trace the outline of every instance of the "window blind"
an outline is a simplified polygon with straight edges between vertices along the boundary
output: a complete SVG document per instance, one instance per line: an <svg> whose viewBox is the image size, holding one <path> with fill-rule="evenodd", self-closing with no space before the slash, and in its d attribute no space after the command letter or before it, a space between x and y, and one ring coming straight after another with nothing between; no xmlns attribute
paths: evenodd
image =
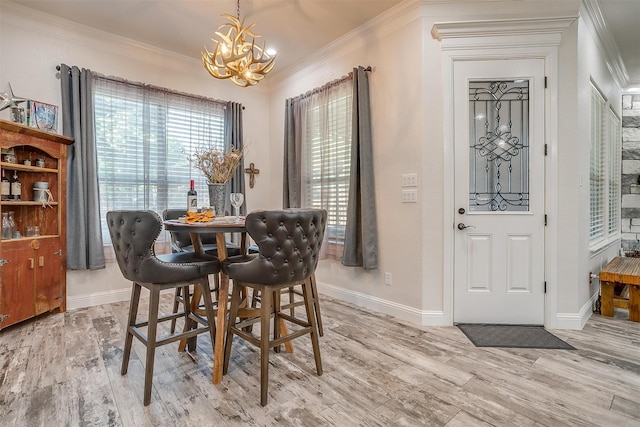
<svg viewBox="0 0 640 427"><path fill-rule="evenodd" d="M604 159L606 154L604 140L604 126L603 119L606 102L598 90L592 86L591 95L591 133L590 156L590 239L591 243L596 243L604 238L605 230L605 184L606 180Z"/></svg>
<svg viewBox="0 0 640 427"><path fill-rule="evenodd" d="M201 206L208 197L208 189L203 174L191 166L189 158L196 149L209 148L223 151L224 125L224 103L130 82L123 82L96 76L94 82L94 100L98 172L102 225L105 242L110 239L105 220L107 211L117 209L134 209L153 210L161 215L163 210L169 208L186 208L186 196L190 179L194 179Z"/></svg>
<svg viewBox="0 0 640 427"><path fill-rule="evenodd" d="M352 88L351 79L340 84L333 85L313 95L309 101L306 115L303 147L303 198L305 206L326 209L328 214L326 232L329 242L342 243L344 239L349 189L350 171L352 112Z"/></svg>
<svg viewBox="0 0 640 427"><path fill-rule="evenodd" d="M620 229L620 222L621 206L620 201L621 181L621 124L620 120L613 110L609 109L609 134L608 143L609 151L608 155L609 171L608 187L609 203L608 231L610 235L619 233Z"/></svg>

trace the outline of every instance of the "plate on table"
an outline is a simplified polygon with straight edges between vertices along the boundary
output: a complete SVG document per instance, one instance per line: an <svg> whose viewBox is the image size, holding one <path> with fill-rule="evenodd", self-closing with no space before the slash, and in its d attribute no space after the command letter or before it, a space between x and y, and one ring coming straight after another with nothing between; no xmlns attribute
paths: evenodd
<svg viewBox="0 0 640 427"><path fill-rule="evenodd" d="M215 217L206 217L198 215L195 219L191 221L187 221L187 217L185 216L180 217L176 220L180 223L187 224L204 224L213 222L217 218Z"/></svg>

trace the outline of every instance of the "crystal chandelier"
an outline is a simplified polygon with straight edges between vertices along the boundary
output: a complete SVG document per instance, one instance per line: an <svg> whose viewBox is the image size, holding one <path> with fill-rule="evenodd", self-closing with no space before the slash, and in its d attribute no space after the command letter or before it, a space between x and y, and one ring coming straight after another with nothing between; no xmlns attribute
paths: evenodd
<svg viewBox="0 0 640 427"><path fill-rule="evenodd" d="M252 32L255 23L245 27L244 20L240 21L240 2L237 0L237 18L226 13L221 16L232 22L221 25L215 33L219 39L211 38L215 45L214 52L209 52L205 46L205 51L201 53L203 65L213 77L221 79L230 79L235 84L241 87L253 86L263 79L274 67L275 54L271 55L265 51L265 45L261 46L255 44L255 38L261 37ZM246 40L251 36L251 41Z"/></svg>

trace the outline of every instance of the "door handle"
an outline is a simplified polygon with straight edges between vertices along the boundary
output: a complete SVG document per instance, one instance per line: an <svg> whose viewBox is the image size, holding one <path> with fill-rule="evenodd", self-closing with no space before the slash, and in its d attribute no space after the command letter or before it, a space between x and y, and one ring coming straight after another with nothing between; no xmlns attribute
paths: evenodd
<svg viewBox="0 0 640 427"><path fill-rule="evenodd" d="M467 228L475 228L474 226L470 226L466 225L463 223L459 223L458 222L457 227L459 230L463 230Z"/></svg>

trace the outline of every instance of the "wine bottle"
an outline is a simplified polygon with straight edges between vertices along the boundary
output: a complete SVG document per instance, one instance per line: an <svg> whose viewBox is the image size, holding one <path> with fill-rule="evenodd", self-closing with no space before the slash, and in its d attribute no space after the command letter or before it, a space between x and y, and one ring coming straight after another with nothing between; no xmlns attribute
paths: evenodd
<svg viewBox="0 0 640 427"><path fill-rule="evenodd" d="M2 172L1 187L1 200L9 200L11 192L10 187L10 183L9 179L7 179L5 175L5 171L3 168Z"/></svg>
<svg viewBox="0 0 640 427"><path fill-rule="evenodd" d="M190 212L197 212L197 193L194 187L194 180L190 180L190 189L187 194L187 211Z"/></svg>
<svg viewBox="0 0 640 427"><path fill-rule="evenodd" d="M13 179L11 180L10 185L10 200L19 201L21 198L21 183L18 178L17 173L17 171L14 171Z"/></svg>

